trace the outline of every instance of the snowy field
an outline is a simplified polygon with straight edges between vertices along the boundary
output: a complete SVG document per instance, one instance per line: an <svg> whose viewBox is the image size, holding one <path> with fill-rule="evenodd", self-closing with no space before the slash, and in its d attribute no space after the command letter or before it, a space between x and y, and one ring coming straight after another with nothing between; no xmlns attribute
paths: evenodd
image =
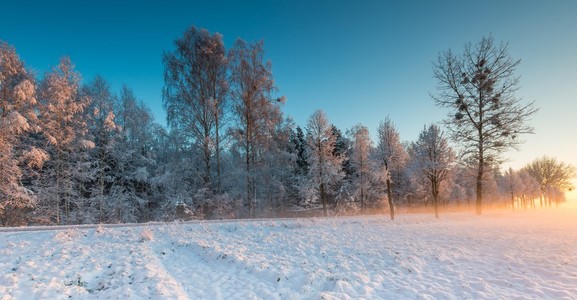
<svg viewBox="0 0 577 300"><path fill-rule="evenodd" d="M0 299L417 299L577 299L577 209L553 209L530 212L491 212L479 217L466 213L443 214L439 221L427 214L400 215L393 223L384 216L224 222L201 222L197 224L180 224L148 225L137 227L106 227L59 230L41 229L33 232L0 231Z"/></svg>

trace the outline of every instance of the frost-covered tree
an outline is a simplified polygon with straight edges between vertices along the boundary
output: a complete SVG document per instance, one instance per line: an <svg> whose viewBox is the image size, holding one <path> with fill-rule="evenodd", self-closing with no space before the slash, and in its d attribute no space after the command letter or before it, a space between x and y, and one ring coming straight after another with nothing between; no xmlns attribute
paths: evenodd
<svg viewBox="0 0 577 300"><path fill-rule="evenodd" d="M84 111L83 119L87 122L88 133L87 137L94 143L94 147L90 151L90 160L91 182L87 183L89 190L91 203L97 203L98 213L97 221L101 223L106 221L106 202L109 195L110 189L114 181L113 173L116 166L113 155L114 148L118 138L114 112L115 97L110 90L110 85L102 76L96 76L92 81L83 87L82 94L90 99L90 104Z"/></svg>
<svg viewBox="0 0 577 300"><path fill-rule="evenodd" d="M502 162L502 154L511 148L517 149L522 142L520 135L533 132L533 128L527 123L529 119L536 111L533 102L526 104L514 95L519 86L519 77L516 73L521 60L512 59L509 53L508 44L495 45L492 37L484 37L478 44L469 43L465 45L463 53L458 55L449 50L442 52L434 66L434 76L438 83L438 94L431 96L438 106L449 108L451 112L445 122L453 139L460 144L462 159L476 170L476 213L481 215L484 175Z"/></svg>
<svg viewBox="0 0 577 300"><path fill-rule="evenodd" d="M23 137L28 133L38 131L36 106L37 102L35 97L36 89L34 78L27 70L12 46L0 41L0 218L2 225L10 225L16 223L15 216L19 210L32 209L36 204L36 198L22 183L23 171L21 166L34 167L41 167L47 157L44 151L26 144Z"/></svg>
<svg viewBox="0 0 577 300"><path fill-rule="evenodd" d="M271 139L274 129L283 120L278 103L284 103L284 97L277 99L273 99L271 94L275 90L270 61L264 61L263 43L248 44L239 38L229 53L231 73L232 108L236 125L233 131L233 137L240 147L240 151L244 157L245 196L246 204L249 208L252 217L257 207L257 188L256 173L262 171L260 161L266 152L271 149Z"/></svg>
<svg viewBox="0 0 577 300"><path fill-rule="evenodd" d="M184 33L183 37L175 40L175 52L166 52L163 57L164 73L163 101L167 112L167 118L171 129L178 130L182 136L194 145L192 149L199 152L195 157L201 158L203 187L218 191L220 183L220 161L222 121L228 87L226 79L227 74L227 58L221 34L212 34L206 30L191 27ZM216 180L212 180L212 171L213 159L216 163Z"/></svg>
<svg viewBox="0 0 577 300"><path fill-rule="evenodd" d="M109 214L108 218L112 221L132 222L150 220L153 213L152 209L158 208L151 205L149 196L152 192L151 179L156 166L156 155L164 145L159 145L156 136L163 136L165 132L160 126L154 123L154 119L149 107L137 99L133 92L128 86L124 85L121 89L116 105L116 116L115 120L119 133L112 153L115 164L114 171L114 183L110 190L109 201Z"/></svg>
<svg viewBox="0 0 577 300"><path fill-rule="evenodd" d="M522 168L521 170L517 171L517 176L519 180L519 195L521 202L521 206L526 209L526 208L531 207L536 208L535 199L539 198L542 196L540 183L534 178L526 168Z"/></svg>
<svg viewBox="0 0 577 300"><path fill-rule="evenodd" d="M50 156L50 160L45 164L40 177L40 187L39 196L46 211L41 212L44 217L48 217L58 224L64 220L67 224L73 222L71 214L71 210L80 208L77 201L81 199L77 179L84 175L77 173L83 171L77 165L87 160L81 156L86 154L86 150L94 147L94 142L86 140L87 124L82 115L90 100L79 92L80 77L71 64L70 59L65 57L61 59L60 64L50 72L46 74L40 86L39 96L40 104L40 120L42 127L42 134L46 141L46 149Z"/></svg>
<svg viewBox="0 0 577 300"><path fill-rule="evenodd" d="M332 128L325 113L320 110L316 110L311 116L307 122L307 133L309 168L308 182L303 186L303 190L306 191L306 200L316 199L320 199L323 207L323 212L326 217L328 214L327 209L329 189L339 183L345 177L342 168L343 157L335 154L334 150L336 139L333 133Z"/></svg>
<svg viewBox="0 0 577 300"><path fill-rule="evenodd" d="M285 119L272 129L269 136L268 145L261 155L262 156L257 179L262 184L262 196L264 203L264 208L274 213L286 207L286 205L290 200L288 191L292 182L292 174L296 164L296 160L294 156L290 154L289 148L290 140L290 134L293 124L291 119Z"/></svg>
<svg viewBox="0 0 577 300"><path fill-rule="evenodd" d="M387 195L391 220L394 220L395 212L393 194L393 177L401 178L401 173L406 164L408 158L407 153L400 140L399 134L393 122L387 117L380 124L377 131L377 145L375 151L376 158L378 161L380 167L381 179L386 185ZM400 185L400 182L395 182L396 186Z"/></svg>
<svg viewBox="0 0 577 300"><path fill-rule="evenodd" d="M160 215L163 220L186 219L200 212L200 203L196 203L194 195L197 194L198 186L202 186L202 172L198 169L198 165L194 163L197 152L193 151L190 146L182 143L185 139L182 138L180 131L174 130L167 131L163 129L159 129L155 134L156 142L158 148L155 152L157 157L156 162L156 171L151 180L151 184L156 192L155 198L158 198Z"/></svg>
<svg viewBox="0 0 577 300"><path fill-rule="evenodd" d="M538 182L541 193L541 206L546 205L552 206L553 195L557 194L557 192L563 192L567 190L572 190L574 187L571 180L577 176L577 172L575 167L569 164L559 161L555 158L544 156L543 157L536 159L523 168Z"/></svg>
<svg viewBox="0 0 577 300"><path fill-rule="evenodd" d="M515 204L517 199L521 197L522 183L520 178L519 173L511 168L505 171L501 179L500 184L503 192L510 198L510 202L512 210L515 210Z"/></svg>
<svg viewBox="0 0 577 300"><path fill-rule="evenodd" d="M373 167L371 158L369 157L372 150L372 141L370 137L368 128L359 124L353 127L349 132L353 142L352 149L350 156L350 161L351 169L354 170L354 177L353 182L355 189L355 193L360 201L361 211L364 211L366 207L366 200L368 195L367 191L369 190L371 181Z"/></svg>
<svg viewBox="0 0 577 300"><path fill-rule="evenodd" d="M433 124L423 129L420 134L416 142L412 143L411 148L411 159L417 170L428 179L431 189L433 202L435 213L435 217L438 218L439 198L440 184L449 177L450 171L455 160L454 154L448 142L439 126Z"/></svg>

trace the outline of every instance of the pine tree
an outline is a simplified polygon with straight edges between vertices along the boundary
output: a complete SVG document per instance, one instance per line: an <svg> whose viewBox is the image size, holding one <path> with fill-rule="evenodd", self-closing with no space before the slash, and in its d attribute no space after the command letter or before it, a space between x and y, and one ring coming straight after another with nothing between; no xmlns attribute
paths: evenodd
<svg viewBox="0 0 577 300"><path fill-rule="evenodd" d="M306 148L307 146L305 136L300 126L296 126L296 132L291 139L294 148L296 153L296 164L297 168L295 169L296 175L301 176L305 176L309 171L309 166L307 156Z"/></svg>

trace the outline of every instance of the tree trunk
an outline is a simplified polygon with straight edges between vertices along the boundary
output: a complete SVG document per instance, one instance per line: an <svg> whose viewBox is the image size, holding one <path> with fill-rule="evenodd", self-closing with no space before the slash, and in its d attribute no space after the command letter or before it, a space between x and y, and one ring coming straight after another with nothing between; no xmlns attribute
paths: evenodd
<svg viewBox="0 0 577 300"><path fill-rule="evenodd" d="M391 221L392 220L394 220L395 215L393 197L392 199L391 183L390 179L388 179L386 180L387 190L388 201L390 212Z"/></svg>
<svg viewBox="0 0 577 300"><path fill-rule="evenodd" d="M216 135L215 139L216 152L217 176L216 189L217 193L221 193L221 169L220 154L220 150L219 121L219 116L218 109L216 106L215 111L215 119Z"/></svg>
<svg viewBox="0 0 577 300"><path fill-rule="evenodd" d="M361 212L364 212L365 210L364 196L364 192L362 187L361 189L361 197L360 195L361 201Z"/></svg>
<svg viewBox="0 0 577 300"><path fill-rule="evenodd" d="M514 195L513 191L511 191L511 200L512 208L513 212L515 210L515 206Z"/></svg>
<svg viewBox="0 0 577 300"><path fill-rule="evenodd" d="M362 170L360 174L361 192L360 196L361 204L361 212L364 212L365 208L364 197L364 183L363 181Z"/></svg>
<svg viewBox="0 0 577 300"><path fill-rule="evenodd" d="M324 183L321 183L320 188L321 195L321 199L323 207L323 212L325 217L328 216L327 209L326 196L324 187Z"/></svg>
<svg viewBox="0 0 577 300"><path fill-rule="evenodd" d="M251 218L254 217L254 204L251 198L251 186L252 188L251 179L250 157L250 152L249 154L250 149L248 139L248 135L247 138L245 147L246 157L245 156L246 162L245 160L246 166L246 197L247 203L249 206L249 213Z"/></svg>
<svg viewBox="0 0 577 300"><path fill-rule="evenodd" d="M57 160L56 181L56 221L57 225L60 225L60 176L61 170L60 172L61 164L61 158L60 151L57 150Z"/></svg>
<svg viewBox="0 0 577 300"><path fill-rule="evenodd" d="M480 156L479 160L478 171L476 181L476 213L477 215L481 215L482 211L482 198L483 182L484 166L483 151L482 146L480 146L479 151Z"/></svg>
<svg viewBox="0 0 577 300"><path fill-rule="evenodd" d="M432 184L433 201L435 216L435 218L439 218L439 214L438 210L439 208L438 193L439 195L438 188L438 183L434 180L433 179Z"/></svg>

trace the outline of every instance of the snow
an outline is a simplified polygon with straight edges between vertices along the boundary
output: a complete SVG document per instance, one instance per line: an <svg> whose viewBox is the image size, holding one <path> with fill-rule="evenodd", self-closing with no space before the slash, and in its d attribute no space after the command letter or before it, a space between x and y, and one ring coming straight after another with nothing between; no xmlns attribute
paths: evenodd
<svg viewBox="0 0 577 300"><path fill-rule="evenodd" d="M517 212L497 211L478 216L468 213L445 213L437 220L430 214L398 215L395 221L390 221L387 216L236 221L154 224L139 226L106 226L57 229L36 226L35 231L0 230L0 299L202 299L536 299L577 299L577 208Z"/></svg>

